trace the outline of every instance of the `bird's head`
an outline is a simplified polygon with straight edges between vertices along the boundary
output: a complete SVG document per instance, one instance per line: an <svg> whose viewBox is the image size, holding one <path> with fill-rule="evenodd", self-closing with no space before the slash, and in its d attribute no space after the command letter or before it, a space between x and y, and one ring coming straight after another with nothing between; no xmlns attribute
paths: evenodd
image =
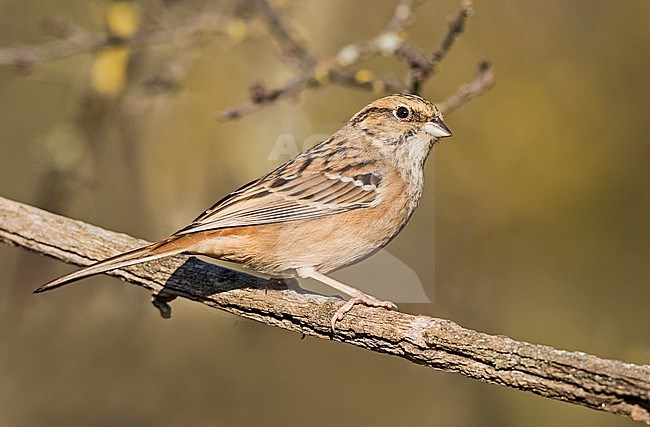
<svg viewBox="0 0 650 427"><path fill-rule="evenodd" d="M451 136L451 132L444 123L442 114L434 104L416 95L404 94L395 94L378 99L364 108L350 120L350 125L359 132L370 140L373 146L381 152L393 156L398 156L397 160L423 164L432 146L438 139Z"/></svg>

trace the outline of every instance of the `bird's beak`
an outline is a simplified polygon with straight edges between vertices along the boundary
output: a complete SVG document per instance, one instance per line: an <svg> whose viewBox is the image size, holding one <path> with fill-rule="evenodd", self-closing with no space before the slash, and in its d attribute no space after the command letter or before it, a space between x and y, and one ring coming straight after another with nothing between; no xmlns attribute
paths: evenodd
<svg viewBox="0 0 650 427"><path fill-rule="evenodd" d="M445 124L438 116L431 121L426 123L421 127L424 131L438 138L440 138L452 136L452 133Z"/></svg>

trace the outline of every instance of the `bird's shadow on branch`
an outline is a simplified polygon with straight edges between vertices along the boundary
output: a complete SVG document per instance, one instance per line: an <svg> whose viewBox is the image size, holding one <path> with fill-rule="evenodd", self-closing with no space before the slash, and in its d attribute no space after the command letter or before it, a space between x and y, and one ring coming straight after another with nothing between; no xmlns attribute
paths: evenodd
<svg viewBox="0 0 650 427"><path fill-rule="evenodd" d="M279 290L292 290L298 293L313 293L300 287L298 281L292 278L273 278L267 279L243 272L234 270L201 260L195 257L189 257L177 268L173 272L160 290L153 292L152 303L159 311L163 318L171 318L171 309L170 302L180 296L189 299L202 302L213 300L216 295L222 293L240 289Z"/></svg>

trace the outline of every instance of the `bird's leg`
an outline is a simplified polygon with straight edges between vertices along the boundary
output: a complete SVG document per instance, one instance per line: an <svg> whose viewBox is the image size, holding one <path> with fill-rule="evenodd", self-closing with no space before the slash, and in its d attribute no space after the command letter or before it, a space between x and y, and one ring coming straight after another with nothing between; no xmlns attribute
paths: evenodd
<svg viewBox="0 0 650 427"><path fill-rule="evenodd" d="M318 281L349 295L351 299L344 303L335 313L331 320L332 332L336 332L335 326L336 322L342 319L346 313L352 309L356 304L362 304L373 307L383 307L388 309L397 310L397 306L393 303L389 301L383 301L376 298L318 272L312 268L300 268L296 270L300 277L307 278L312 278Z"/></svg>

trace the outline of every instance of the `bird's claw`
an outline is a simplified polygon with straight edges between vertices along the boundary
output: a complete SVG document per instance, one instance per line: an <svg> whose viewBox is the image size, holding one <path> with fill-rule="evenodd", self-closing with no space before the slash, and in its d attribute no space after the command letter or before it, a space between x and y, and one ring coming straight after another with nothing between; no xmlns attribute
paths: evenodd
<svg viewBox="0 0 650 427"><path fill-rule="evenodd" d="M342 305L335 313L331 320L331 324L332 332L336 334L336 330L335 326L338 321L342 320L346 313L350 311L356 304L363 304L372 307L382 307L391 310L396 310L398 309L397 305L390 301L383 301L366 294L361 294L351 298Z"/></svg>

